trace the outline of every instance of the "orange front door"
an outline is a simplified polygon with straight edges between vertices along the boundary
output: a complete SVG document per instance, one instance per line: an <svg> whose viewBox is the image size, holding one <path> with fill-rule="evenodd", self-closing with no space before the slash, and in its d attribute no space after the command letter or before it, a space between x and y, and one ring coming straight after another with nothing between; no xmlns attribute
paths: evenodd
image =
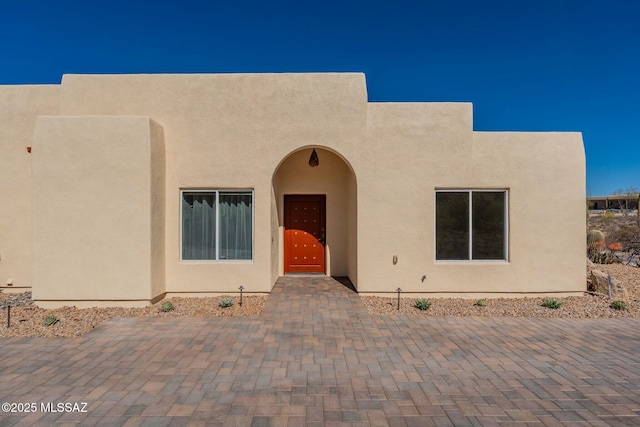
<svg viewBox="0 0 640 427"><path fill-rule="evenodd" d="M325 273L325 232L326 228L325 219L325 195L284 195L284 221L285 225L284 238L284 257L285 261L284 272L309 273Z"/></svg>

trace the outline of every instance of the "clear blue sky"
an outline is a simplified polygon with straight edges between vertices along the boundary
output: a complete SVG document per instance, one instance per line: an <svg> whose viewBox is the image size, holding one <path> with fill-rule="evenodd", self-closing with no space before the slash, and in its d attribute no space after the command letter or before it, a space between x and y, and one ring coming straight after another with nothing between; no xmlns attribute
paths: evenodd
<svg viewBox="0 0 640 427"><path fill-rule="evenodd" d="M621 187L640 186L640 0L537 0L483 1L471 0L263 1L237 1L41 0L4 0L0 6L0 84L20 84L59 83L63 73L173 73L359 71L366 73L370 101L462 101L474 103L474 126L475 130L582 131L587 157L587 194L605 195Z"/></svg>

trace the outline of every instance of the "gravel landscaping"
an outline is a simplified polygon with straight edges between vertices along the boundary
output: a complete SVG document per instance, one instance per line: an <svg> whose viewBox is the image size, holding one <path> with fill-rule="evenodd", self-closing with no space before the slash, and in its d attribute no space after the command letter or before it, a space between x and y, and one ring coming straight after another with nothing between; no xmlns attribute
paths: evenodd
<svg viewBox="0 0 640 427"><path fill-rule="evenodd" d="M400 305L400 311L397 310L397 298L387 298L366 296L362 298L371 315L390 315L405 314L435 316L496 316L562 318L602 318L625 317L640 317L640 268L618 264L603 265L599 264L595 267L619 280L628 291L630 297L625 302L627 310L617 310L610 307L611 302L607 295L591 295L557 298L562 304L558 309L547 308L542 305L545 296L533 298L506 298L486 299L486 307L475 305L477 300L457 298L435 298L423 297L430 300L431 304L427 310L421 310L416 307L416 298L401 298Z"/></svg>
<svg viewBox="0 0 640 427"><path fill-rule="evenodd" d="M22 294L0 294L0 337L62 336L67 337L79 336L114 317L209 317L232 316L254 316L260 314L268 296L244 296L242 308L237 296L232 297L234 304L230 307L222 308L218 305L224 296L203 298L171 298L145 308L98 308L80 309L73 307L65 307L58 309L43 309L32 304L29 292ZM416 298L401 298L400 311L397 311L397 299L363 296L362 300L372 315L390 315L405 314L425 316L498 316L523 317L581 318L640 317L640 268L615 264L596 266L617 279L628 289L629 297L625 302L627 310L616 310L610 307L611 301L605 295L592 295L558 298L562 305L556 309L542 307L544 296L537 298L507 298L487 299L484 307L474 305L478 300L455 298L429 298L431 305L426 311L415 308ZM160 309L165 301L171 301L175 308L165 313ZM54 325L46 326L43 321L49 316L55 316L58 320ZM11 328L6 326L8 302L11 304Z"/></svg>
<svg viewBox="0 0 640 427"><path fill-rule="evenodd" d="M212 317L235 316L252 316L260 314L267 298L266 296L243 296L243 305L239 306L239 297L233 296L233 306L224 308L219 306L220 301L227 296L200 298L184 298L178 297L165 299L151 306L140 308L122 308L116 307L79 309L75 307L65 307L57 309L42 309L31 303L30 292L22 294L0 294L0 337L23 337L38 336L51 337L55 336L66 337L80 336L112 318L117 317ZM44 323L44 319L50 316L54 316L59 320L54 324L47 327ZM166 301L170 301L174 307L172 311L163 312L161 308ZM11 326L7 329L7 303L11 303Z"/></svg>

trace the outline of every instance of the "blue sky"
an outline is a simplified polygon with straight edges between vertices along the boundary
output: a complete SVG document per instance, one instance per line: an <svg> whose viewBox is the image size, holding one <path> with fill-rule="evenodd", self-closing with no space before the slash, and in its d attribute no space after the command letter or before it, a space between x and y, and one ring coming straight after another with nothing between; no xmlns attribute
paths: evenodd
<svg viewBox="0 0 640 427"><path fill-rule="evenodd" d="M22 84L59 83L63 73L137 73L365 71L370 101L462 101L474 103L474 130L555 131L582 131L587 155L587 194L605 195L621 187L640 186L640 0L538 0L346 1L221 1L57 0L6 0L0 3L0 84Z"/></svg>

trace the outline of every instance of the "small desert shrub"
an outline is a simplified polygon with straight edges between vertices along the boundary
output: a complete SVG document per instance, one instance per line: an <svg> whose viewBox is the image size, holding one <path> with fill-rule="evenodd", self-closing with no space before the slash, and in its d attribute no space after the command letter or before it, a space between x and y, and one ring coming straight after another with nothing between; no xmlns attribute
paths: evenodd
<svg viewBox="0 0 640 427"><path fill-rule="evenodd" d="M168 312L174 310L174 306L171 301L167 301L162 304L160 309L161 309L162 312Z"/></svg>
<svg viewBox="0 0 640 427"><path fill-rule="evenodd" d="M607 246L609 250L613 252L618 251L622 251L623 249L622 244L620 243L612 243Z"/></svg>
<svg viewBox="0 0 640 427"><path fill-rule="evenodd" d="M219 303L219 306L223 308L231 307L233 304L233 299L229 297L224 297L226 298L222 298Z"/></svg>
<svg viewBox="0 0 640 427"><path fill-rule="evenodd" d="M46 326L50 326L55 324L59 322L59 320L56 316L50 315L51 316L47 316L44 320L44 325Z"/></svg>
<svg viewBox="0 0 640 427"><path fill-rule="evenodd" d="M554 298L545 298L543 301L542 306L553 309L558 309L563 303Z"/></svg>
<svg viewBox="0 0 640 427"><path fill-rule="evenodd" d="M479 299L473 304L476 306L483 307L487 306L487 302L486 299Z"/></svg>
<svg viewBox="0 0 640 427"><path fill-rule="evenodd" d="M431 303L431 301L426 299L421 298L416 300L415 307L421 310L426 310L430 307Z"/></svg>
<svg viewBox="0 0 640 427"><path fill-rule="evenodd" d="M614 219L615 216L614 213L608 210L602 213L601 217L606 220L610 220Z"/></svg>
<svg viewBox="0 0 640 427"><path fill-rule="evenodd" d="M627 310L626 304L624 301L616 300L617 301L613 301L610 305L610 307L616 310Z"/></svg>

